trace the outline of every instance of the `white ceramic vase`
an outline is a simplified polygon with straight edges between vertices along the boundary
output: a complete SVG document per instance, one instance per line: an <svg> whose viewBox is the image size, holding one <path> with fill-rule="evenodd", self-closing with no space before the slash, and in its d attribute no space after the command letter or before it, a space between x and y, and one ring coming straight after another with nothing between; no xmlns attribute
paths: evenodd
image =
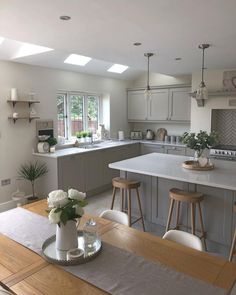
<svg viewBox="0 0 236 295"><path fill-rule="evenodd" d="M72 220L69 220L65 225L61 223L60 228L57 224L56 235L56 248L59 250L68 250L73 249L78 247L78 242L77 231L76 222Z"/></svg>

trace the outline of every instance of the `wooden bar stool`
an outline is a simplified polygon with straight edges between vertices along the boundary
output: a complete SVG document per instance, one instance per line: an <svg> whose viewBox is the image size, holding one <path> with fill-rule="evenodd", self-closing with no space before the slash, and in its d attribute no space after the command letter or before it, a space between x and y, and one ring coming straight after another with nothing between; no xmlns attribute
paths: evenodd
<svg viewBox="0 0 236 295"><path fill-rule="evenodd" d="M233 256L236 252L236 228L234 234L234 235L231 246L229 258L229 261L232 261ZM232 209L234 209L234 213L236 213L236 201L234 204L234 208Z"/></svg>
<svg viewBox="0 0 236 295"><path fill-rule="evenodd" d="M113 191L112 199L111 210L113 209L116 193L117 189L121 189L122 203L121 207L123 212L127 211L128 214L129 224L130 227L135 223L140 220L141 220L143 228L143 231L145 231L144 219L143 217L139 192L139 188L141 184L139 181L125 179L117 177L112 179ZM136 221L131 222L131 190L135 188L136 192L137 198L140 215L140 217L135 220ZM128 200L128 210L124 210L124 196L126 190L128 192L127 196Z"/></svg>
<svg viewBox="0 0 236 295"><path fill-rule="evenodd" d="M192 234L195 235L195 212L196 206L197 206L199 214L200 223L202 236L199 238L203 239L205 249L207 249L206 246L205 233L203 223L201 207L200 203L203 201L204 197L202 193L196 192L190 192L181 190L176 188L172 188L169 192L170 199L171 201L169 210L167 223L166 228L166 232L170 229L170 225L174 206L174 205L176 201L176 225L175 229L179 229L179 224L180 206L181 202L184 202L190 204L191 212L191 226Z"/></svg>

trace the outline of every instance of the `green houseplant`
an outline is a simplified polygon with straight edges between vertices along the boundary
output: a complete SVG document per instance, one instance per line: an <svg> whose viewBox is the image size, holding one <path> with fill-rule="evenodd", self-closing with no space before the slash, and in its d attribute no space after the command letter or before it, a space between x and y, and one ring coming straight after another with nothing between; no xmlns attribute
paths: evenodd
<svg viewBox="0 0 236 295"><path fill-rule="evenodd" d="M186 146L195 151L195 158L197 159L202 156L202 154L205 149L209 149L218 142L218 134L214 131L208 134L206 131L199 130L201 131L198 133L190 133L186 132L182 135L181 140L183 144L186 144Z"/></svg>
<svg viewBox="0 0 236 295"><path fill-rule="evenodd" d="M35 163L30 162L22 165L21 166L19 169L18 174L19 178L27 180L31 182L32 190L32 196L27 199L32 200L38 199L37 198L37 196L35 194L35 181L39 178L47 174L48 170L46 164L44 163L40 164L36 161Z"/></svg>
<svg viewBox="0 0 236 295"><path fill-rule="evenodd" d="M47 141L50 147L55 146L57 143L57 139L54 137L50 137L45 141Z"/></svg>

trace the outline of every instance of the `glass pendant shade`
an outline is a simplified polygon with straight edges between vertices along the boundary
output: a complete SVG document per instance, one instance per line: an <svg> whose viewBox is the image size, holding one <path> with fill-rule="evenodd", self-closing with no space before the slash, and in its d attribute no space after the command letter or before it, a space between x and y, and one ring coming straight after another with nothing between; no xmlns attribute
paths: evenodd
<svg viewBox="0 0 236 295"><path fill-rule="evenodd" d="M147 85L145 91L144 90L145 99L148 100L150 99L152 94L149 83L149 59L152 55L153 57L153 53L145 53L144 56L147 57L148 61L147 68Z"/></svg>
<svg viewBox="0 0 236 295"><path fill-rule="evenodd" d="M204 82L201 82L198 89L197 88L196 99L201 99L205 100L208 99L208 91L206 86Z"/></svg>

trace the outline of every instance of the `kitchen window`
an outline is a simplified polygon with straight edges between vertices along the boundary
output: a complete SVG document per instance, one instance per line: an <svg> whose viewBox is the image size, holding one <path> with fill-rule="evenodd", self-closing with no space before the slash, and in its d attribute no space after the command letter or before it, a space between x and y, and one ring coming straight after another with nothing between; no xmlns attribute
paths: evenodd
<svg viewBox="0 0 236 295"><path fill-rule="evenodd" d="M99 95L91 94L65 92L67 93L59 93L57 96L57 115L58 131L58 135L68 139L75 137L77 132L84 130L93 132L94 134L97 131L100 117L100 106L101 100Z"/></svg>

